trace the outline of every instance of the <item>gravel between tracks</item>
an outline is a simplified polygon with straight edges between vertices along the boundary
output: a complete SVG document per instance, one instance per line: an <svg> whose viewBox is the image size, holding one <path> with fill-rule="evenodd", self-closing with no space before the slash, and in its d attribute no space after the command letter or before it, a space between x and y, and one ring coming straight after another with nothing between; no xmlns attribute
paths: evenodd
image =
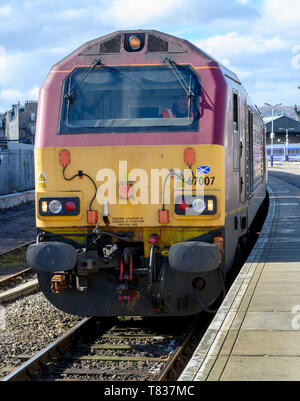
<svg viewBox="0 0 300 401"><path fill-rule="evenodd" d="M40 351L65 333L83 318L67 314L59 310L49 303L42 293L38 292L37 293L24 297L13 302L10 302L0 305L0 379L9 373L4 370L7 366L14 367L20 366L25 360L17 357L22 354L35 355Z"/></svg>

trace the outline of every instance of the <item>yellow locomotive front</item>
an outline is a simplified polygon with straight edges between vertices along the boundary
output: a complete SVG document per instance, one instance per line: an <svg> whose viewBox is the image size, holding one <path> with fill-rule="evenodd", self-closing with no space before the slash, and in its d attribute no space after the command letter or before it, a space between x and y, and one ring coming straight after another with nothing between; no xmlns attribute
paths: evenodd
<svg viewBox="0 0 300 401"><path fill-rule="evenodd" d="M29 265L37 269L41 289L52 303L68 313L87 316L150 315L182 315L193 314L210 307L224 289L225 159L223 132L225 97L225 82L218 66L185 41L152 31L140 31L134 34L126 31L112 34L83 46L52 69L40 93L35 158L36 167L37 243L29 247L27 257ZM95 56L95 47L100 54ZM219 80L217 97L216 84Z"/></svg>

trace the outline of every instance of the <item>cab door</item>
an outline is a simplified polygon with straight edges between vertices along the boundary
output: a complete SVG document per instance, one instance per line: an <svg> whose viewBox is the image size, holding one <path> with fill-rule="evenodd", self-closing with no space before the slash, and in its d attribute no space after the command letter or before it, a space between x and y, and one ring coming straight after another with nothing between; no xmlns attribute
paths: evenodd
<svg viewBox="0 0 300 401"><path fill-rule="evenodd" d="M238 177L239 181L238 185L239 189L239 203L244 203L246 198L245 184L246 180L245 174L246 166L245 138L245 105L242 106L242 100L240 96L238 91L234 90L233 93L233 171L237 173L238 171Z"/></svg>
<svg viewBox="0 0 300 401"><path fill-rule="evenodd" d="M240 149L240 203L244 204L246 200L246 196L247 188L246 190L247 178L246 174L247 164L247 154L246 149L247 151L246 141L247 119L247 105L246 100L241 99L240 106L240 127L241 125L240 134L240 145L239 143Z"/></svg>

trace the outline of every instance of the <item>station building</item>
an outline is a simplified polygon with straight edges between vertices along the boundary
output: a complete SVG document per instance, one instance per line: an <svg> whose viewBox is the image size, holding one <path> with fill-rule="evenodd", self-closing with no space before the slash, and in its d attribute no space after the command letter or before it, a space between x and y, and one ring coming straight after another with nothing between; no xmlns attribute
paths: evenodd
<svg viewBox="0 0 300 401"><path fill-rule="evenodd" d="M300 121L297 120L284 115L278 116L273 116L273 131L275 135L273 142L273 144L282 144L286 142L286 134L288 131L288 143L300 143ZM270 134L272 131L272 117L265 117L264 121L266 128L266 139L267 145L271 144Z"/></svg>

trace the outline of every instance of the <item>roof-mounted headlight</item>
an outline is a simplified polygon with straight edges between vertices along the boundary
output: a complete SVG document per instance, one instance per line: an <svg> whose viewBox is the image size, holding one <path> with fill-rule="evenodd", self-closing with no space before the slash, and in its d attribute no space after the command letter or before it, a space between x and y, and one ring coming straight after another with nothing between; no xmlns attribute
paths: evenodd
<svg viewBox="0 0 300 401"><path fill-rule="evenodd" d="M137 50L141 47L141 43L140 39L137 36L133 35L129 37L129 44L131 48L131 49L136 50Z"/></svg>
<svg viewBox="0 0 300 401"><path fill-rule="evenodd" d="M137 52L143 49L144 48L145 40L145 34L139 34L132 33L128 34L125 34L124 41L124 47L126 51L131 52Z"/></svg>

